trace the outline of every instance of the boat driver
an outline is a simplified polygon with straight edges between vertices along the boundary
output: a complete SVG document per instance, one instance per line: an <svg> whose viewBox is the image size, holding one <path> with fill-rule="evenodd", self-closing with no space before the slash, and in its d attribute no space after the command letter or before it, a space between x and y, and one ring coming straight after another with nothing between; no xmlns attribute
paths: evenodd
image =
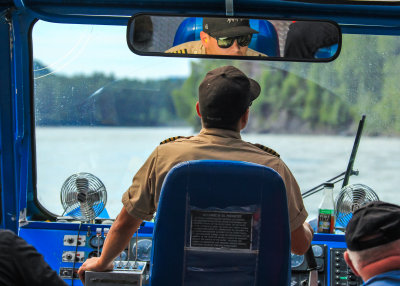
<svg viewBox="0 0 400 286"><path fill-rule="evenodd" d="M293 253L302 254L306 252L311 243L313 231L309 224L305 221L308 215L305 209L299 187L291 172L275 151L261 145L248 143L241 139L240 131L245 128L249 118L249 108L253 101L259 96L261 89L259 84L254 80L249 78L240 70L232 66L224 66L208 72L199 87L199 100L195 106L202 123L202 129L198 135L189 137L174 138L163 141L153 152L134 177L132 184L122 197L123 208L113 224L106 239L101 256L89 259L82 265L78 272L83 282L85 270L102 271L111 270L113 261L125 248L143 220L151 220L157 208L161 188L165 177L169 170L179 163L184 161L206 159L244 161L256 163L272 168L278 172L284 181L287 193L289 220L291 232L291 249Z"/></svg>
<svg viewBox="0 0 400 286"><path fill-rule="evenodd" d="M187 42L173 47L167 50L166 53L193 54L225 55L236 56L266 56L266 55L251 49L247 46L250 44L253 34L257 34L258 32L250 27L249 20L240 18L203 18L203 31L200 32L200 40Z"/></svg>

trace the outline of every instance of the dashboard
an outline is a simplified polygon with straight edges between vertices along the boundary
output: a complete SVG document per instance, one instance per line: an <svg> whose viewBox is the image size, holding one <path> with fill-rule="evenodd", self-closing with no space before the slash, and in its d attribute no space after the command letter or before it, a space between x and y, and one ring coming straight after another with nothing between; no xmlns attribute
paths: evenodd
<svg viewBox="0 0 400 286"><path fill-rule="evenodd" d="M36 248L43 256L52 269L56 270L68 285L82 285L77 275L77 270L87 258L99 256L110 226L106 224L93 224L37 222L31 222L20 228L19 235ZM312 248L318 267L318 285L328 285L353 286L362 285L362 280L353 274L344 261L343 254L346 248L344 234L315 234L312 244ZM146 222L141 225L137 236L133 236L129 245L114 261L114 272L123 271L133 273L140 272L140 285L149 285L149 271L154 223ZM291 286L307 285L309 272L306 259L302 256L292 254L291 259L292 269Z"/></svg>
<svg viewBox="0 0 400 286"><path fill-rule="evenodd" d="M36 248L44 257L46 261L53 270L57 271L60 276L69 285L82 285L78 277L77 272L79 268L86 259L93 257L98 257L101 253L104 242L111 225L103 224L90 224L68 223L31 222L20 229L19 235ZM142 275L141 280L142 285L148 285L149 281L149 266L151 253L152 237L154 223L148 222L141 225L138 235L133 236L129 244L114 261L114 270L119 271L130 272L134 274L139 271Z"/></svg>
<svg viewBox="0 0 400 286"><path fill-rule="evenodd" d="M346 245L344 235L340 234L314 234L312 245L313 252L317 263L318 275L318 285L341 286L357 286L363 284L362 280L353 273L344 260L343 254L346 249ZM297 255L291 254L291 261L292 272L291 277L291 286L306 286L308 282L308 277L309 273L308 269L308 265L304 255Z"/></svg>

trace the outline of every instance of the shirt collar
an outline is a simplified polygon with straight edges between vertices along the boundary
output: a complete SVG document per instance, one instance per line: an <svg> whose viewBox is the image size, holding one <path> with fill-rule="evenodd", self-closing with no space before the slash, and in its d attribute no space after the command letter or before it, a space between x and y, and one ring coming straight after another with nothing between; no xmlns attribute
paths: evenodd
<svg viewBox="0 0 400 286"><path fill-rule="evenodd" d="M202 128L200 132L201 135L207 135L220 137L225 138L230 138L241 139L241 137L240 132L230 130L226 129L212 128Z"/></svg>

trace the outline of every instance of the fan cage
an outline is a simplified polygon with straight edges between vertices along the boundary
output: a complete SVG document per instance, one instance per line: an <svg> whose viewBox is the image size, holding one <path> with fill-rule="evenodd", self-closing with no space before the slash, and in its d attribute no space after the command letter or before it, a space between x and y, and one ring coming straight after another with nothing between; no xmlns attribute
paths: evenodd
<svg viewBox="0 0 400 286"><path fill-rule="evenodd" d="M361 184L351 184L353 185L348 185L342 188L336 199L335 209L336 221L337 224L345 228L352 217L355 210L370 202L375 201L379 201L378 195L369 187L365 185Z"/></svg>
<svg viewBox="0 0 400 286"><path fill-rule="evenodd" d="M107 193L104 185L99 178L89 173L80 173L74 174L67 178L62 187L60 196L62 205L64 209L64 214L83 221L87 221L95 219L104 209L107 201Z"/></svg>

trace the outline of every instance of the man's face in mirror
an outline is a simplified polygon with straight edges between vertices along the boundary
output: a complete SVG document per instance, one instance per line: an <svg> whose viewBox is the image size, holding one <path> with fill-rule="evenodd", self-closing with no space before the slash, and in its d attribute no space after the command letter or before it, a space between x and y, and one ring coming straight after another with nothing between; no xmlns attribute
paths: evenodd
<svg viewBox="0 0 400 286"><path fill-rule="evenodd" d="M244 56L245 56L248 49L248 44L249 46L251 40L252 34L242 36L238 37L224 37L216 38L212 37L203 31L201 31L200 36L202 43L206 51L206 54L219 55Z"/></svg>
<svg viewBox="0 0 400 286"><path fill-rule="evenodd" d="M151 55L155 56L164 53L172 56L183 57L193 55L194 57L206 55L217 58L232 57L249 57L263 59L270 56L274 60L284 60L295 61L305 59L315 62L328 61L335 58L340 51L341 35L337 25L326 21L300 21L273 19L274 20L242 18L163 16L143 15L131 17L128 28L128 46L134 53ZM150 23L143 21L150 17ZM153 30L152 22L157 29Z"/></svg>

